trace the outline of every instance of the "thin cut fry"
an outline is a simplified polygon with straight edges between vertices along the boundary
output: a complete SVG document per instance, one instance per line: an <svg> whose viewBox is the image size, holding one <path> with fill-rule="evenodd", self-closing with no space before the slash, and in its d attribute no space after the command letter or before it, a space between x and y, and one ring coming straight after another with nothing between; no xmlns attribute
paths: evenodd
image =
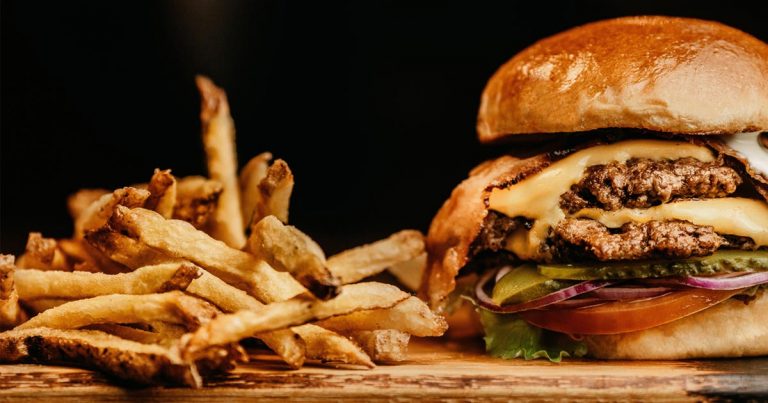
<svg viewBox="0 0 768 403"><path fill-rule="evenodd" d="M262 302L283 300L305 292L304 288L287 273L278 272L263 261L246 252L231 248L222 242L212 238L205 233L194 229L190 224L179 220L166 220L156 213L145 209L130 209L118 206L110 221L112 227L153 247L162 250L170 256L187 259L199 265L228 282L242 288Z"/></svg>
<svg viewBox="0 0 768 403"><path fill-rule="evenodd" d="M243 168L240 173L239 178L241 194L241 213L243 220L245 231L251 221L257 207L262 199L261 193L259 189L259 185L266 176L269 166L269 162L272 158L272 154L268 152L264 152L251 159Z"/></svg>
<svg viewBox="0 0 768 403"><path fill-rule="evenodd" d="M39 313L47 310L64 304L72 301L72 299L64 298L38 298L40 299L28 300L23 300L22 305L33 313Z"/></svg>
<svg viewBox="0 0 768 403"><path fill-rule="evenodd" d="M26 315L23 309L20 308L18 293L15 285L14 272L14 256L10 255L0 255L0 328L12 327L26 320Z"/></svg>
<svg viewBox="0 0 768 403"><path fill-rule="evenodd" d="M370 357L356 344L345 337L320 327L308 325L304 325L292 328L304 341L307 347L307 358L330 364L343 364L361 366L372 368L375 366Z"/></svg>
<svg viewBox="0 0 768 403"><path fill-rule="evenodd" d="M59 248L56 240L51 238L45 238L38 232L30 232L28 236L25 252L16 263L17 267L26 268L34 268L44 270L70 270L69 265L65 256Z"/></svg>
<svg viewBox="0 0 768 403"><path fill-rule="evenodd" d="M251 220L251 225L254 225L264 217L271 215L276 216L281 222L286 223L288 222L290 199L294 185L294 177L287 163L283 159L278 159L268 168L266 177L258 185L260 196Z"/></svg>
<svg viewBox="0 0 768 403"><path fill-rule="evenodd" d="M408 345L411 335L397 330L388 329L386 330L360 331L349 333L349 336L377 363L391 363L405 361L407 358Z"/></svg>
<svg viewBox="0 0 768 403"><path fill-rule="evenodd" d="M289 272L305 287L320 298L326 299L334 296L341 282L330 273L325 264L325 259L319 246L308 236L293 226L287 226L282 223L274 216L267 216L254 226L248 241L249 251L258 257L263 259L277 270Z"/></svg>
<svg viewBox="0 0 768 403"><path fill-rule="evenodd" d="M103 227L96 230L88 231L85 235L85 241L90 245L114 261L122 264L132 269L136 269L144 266L161 264L166 263L182 263L183 259L175 258L168 255L159 250L150 247L137 240L121 234L108 227Z"/></svg>
<svg viewBox="0 0 768 403"><path fill-rule="evenodd" d="M390 307L407 298L407 294L393 286L379 283L361 283L344 286L340 294L336 298L326 301L313 300L304 295L285 301L272 303L257 310L244 310L231 314L220 315L216 318L193 333L183 336L181 349L192 356L212 345L220 345L235 342L258 333L296 326L315 320L320 320L357 311Z"/></svg>
<svg viewBox="0 0 768 403"><path fill-rule="evenodd" d="M21 299L25 301L43 298L52 298L79 299L111 294L148 294L168 291L173 289L184 290L190 282L200 275L200 269L190 264L186 265L175 263L170 263L152 266L146 266L129 273L113 274L79 272L43 271L27 269L19 269L16 274L17 288Z"/></svg>
<svg viewBox="0 0 768 403"><path fill-rule="evenodd" d="M387 238L376 242L344 251L327 259L327 264L332 273L341 279L342 284L354 283L383 271L388 267L413 259L424 252L424 243L423 236L420 232L412 230L404 230L394 234Z"/></svg>
<svg viewBox="0 0 768 403"><path fill-rule="evenodd" d="M98 228L104 225L112 214L115 207L121 205L128 207L138 207L143 206L150 194L147 190L125 187L113 192L102 196L97 201L93 203L79 216L75 222L75 230L74 239L80 239L84 236L85 231Z"/></svg>
<svg viewBox="0 0 768 403"><path fill-rule="evenodd" d="M196 76L196 83L201 96L201 109L202 135L207 161L209 176L223 185L223 190L219 200L218 207L213 215L211 231L214 238L221 240L230 246L239 249L245 244L245 239L240 204L240 198L237 174L237 160L235 146L235 132L234 123L231 117L226 93L205 76Z"/></svg>
<svg viewBox="0 0 768 403"><path fill-rule="evenodd" d="M447 329L447 325L443 317L432 312L424 302L416 297L409 298L388 309L378 309L356 312L346 315L338 316L319 322L318 325L337 332L344 333L352 331L394 329L420 337L433 336L441 336Z"/></svg>
<svg viewBox="0 0 768 403"><path fill-rule="evenodd" d="M407 261L392 265L387 269L391 274L397 278L400 283L412 291L418 291L421 284L421 280L427 264L427 253L425 252L412 259Z"/></svg>
<svg viewBox="0 0 768 403"><path fill-rule="evenodd" d="M172 218L187 221L195 227L199 229L205 227L216 208L223 188L220 182L208 179L201 176L189 176L180 179L177 183L177 198L173 213Z"/></svg>
<svg viewBox="0 0 768 403"><path fill-rule="evenodd" d="M176 202L177 184L175 179L170 170L163 170L155 169L154 173L148 185L147 189L150 193L150 197L146 200L145 207L157 212L166 218L171 218L173 213Z"/></svg>
<svg viewBox="0 0 768 403"><path fill-rule="evenodd" d="M80 215L93 203L106 194L110 193L110 191L106 189L80 189L75 193L70 195L67 199L67 206L69 214L73 220L77 220Z"/></svg>
<svg viewBox="0 0 768 403"><path fill-rule="evenodd" d="M117 324L98 324L88 326L83 330L95 330L104 332L124 339L146 344L159 344L169 348L176 340L166 339L158 333L153 331L145 330L130 326Z"/></svg>
<svg viewBox="0 0 768 403"><path fill-rule="evenodd" d="M202 387L202 379L199 373L204 373L231 369L235 362L243 359L242 350L233 345L213 350L195 364L183 361L175 350L152 344L144 344L124 339L96 330L64 330L44 328L33 328L0 333L0 361L5 363L26 362L52 363L69 362L80 365L84 364L123 379L144 384L166 382L196 387Z"/></svg>
<svg viewBox="0 0 768 403"><path fill-rule="evenodd" d="M100 323L146 323L158 321L184 325L191 329L209 321L216 313L216 309L208 303L200 299L185 295L179 290L160 294L132 295L111 294L69 302L54 308L48 309L20 325L15 329L26 329L38 327L44 327L62 329L73 329Z"/></svg>

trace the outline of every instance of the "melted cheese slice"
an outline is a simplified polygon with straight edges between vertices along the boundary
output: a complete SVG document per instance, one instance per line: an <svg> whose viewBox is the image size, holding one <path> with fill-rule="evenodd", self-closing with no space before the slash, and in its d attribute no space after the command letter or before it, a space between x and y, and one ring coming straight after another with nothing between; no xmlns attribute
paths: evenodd
<svg viewBox="0 0 768 403"><path fill-rule="evenodd" d="M576 152L516 184L506 188L492 190L489 199L489 208L511 217L524 217L535 221L530 231L518 230L508 238L506 248L514 253L520 258L530 260L541 256L540 246L548 235L550 229L566 216L559 206L560 197L581 179L585 169L589 166L607 164L614 161L624 162L632 158L642 158L654 160L672 160L684 158L693 158L703 162L713 161L715 157L708 148L689 143L663 140L628 140L611 144L592 147Z"/></svg>
<svg viewBox="0 0 768 403"><path fill-rule="evenodd" d="M606 211L595 208L583 209L572 216L579 218L591 218L610 228L617 228L628 222L644 223L650 221L660 221L672 219L686 220L699 225L712 226L717 233L751 237L758 246L768 246L768 204L760 200L741 198L719 198L713 199L681 201L660 205L645 209L621 209L613 211Z"/></svg>

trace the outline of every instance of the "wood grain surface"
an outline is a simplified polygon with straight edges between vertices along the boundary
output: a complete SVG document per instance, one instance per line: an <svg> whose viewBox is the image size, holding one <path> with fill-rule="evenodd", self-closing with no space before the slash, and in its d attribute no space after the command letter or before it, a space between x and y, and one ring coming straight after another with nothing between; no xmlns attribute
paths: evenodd
<svg viewBox="0 0 768 403"><path fill-rule="evenodd" d="M0 365L0 400L44 401L51 400L62 402L91 400L128 401L160 400L165 401L238 401L242 400L275 401L309 401L323 399L358 401L434 401L448 399L460 400L479 399L503 401L514 398L548 401L565 400L656 400L691 401L750 398L768 400L768 358L665 362L634 362L571 360L558 364L539 361L499 360L484 356L481 346L470 342L463 344L454 342L432 343L417 341L411 345L410 361L401 365L379 366L375 370L333 369L317 366L309 366L297 371L288 370L272 357L264 356L257 362L241 366L231 374L209 379L205 388L196 390L176 387L139 387L121 384L98 373L84 369L34 365Z"/></svg>

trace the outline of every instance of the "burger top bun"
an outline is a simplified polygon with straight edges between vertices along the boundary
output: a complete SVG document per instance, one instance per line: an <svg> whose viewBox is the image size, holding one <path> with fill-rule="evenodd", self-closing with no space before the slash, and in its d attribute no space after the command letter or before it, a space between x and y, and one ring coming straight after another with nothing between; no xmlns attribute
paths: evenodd
<svg viewBox="0 0 768 403"><path fill-rule="evenodd" d="M768 45L743 32L719 23L694 19L649 16L611 19L577 27L537 42L512 58L493 75L483 92L477 126L480 142L494 142L518 134L577 132L605 128L632 128L683 134L723 134L768 130Z"/></svg>

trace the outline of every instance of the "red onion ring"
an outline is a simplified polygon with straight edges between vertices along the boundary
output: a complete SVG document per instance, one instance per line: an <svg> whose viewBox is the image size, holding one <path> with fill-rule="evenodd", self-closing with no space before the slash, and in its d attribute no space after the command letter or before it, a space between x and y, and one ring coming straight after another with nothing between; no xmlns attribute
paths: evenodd
<svg viewBox="0 0 768 403"><path fill-rule="evenodd" d="M591 293L596 297L605 300L627 300L651 298L670 292L673 289L666 287L646 287L639 286L635 287L609 287L598 289Z"/></svg>
<svg viewBox="0 0 768 403"><path fill-rule="evenodd" d="M484 287L494 275L495 271L490 271L482 277L475 287L475 294L479 305L488 310L497 313L513 313L540 308L569 299L575 296L583 294L616 283L613 281L585 281L563 289L554 292L533 300L518 304L506 306L498 306L485 291Z"/></svg>
<svg viewBox="0 0 768 403"><path fill-rule="evenodd" d="M507 274L512 270L512 266L505 266L498 270L498 271L495 276L495 282L499 282L501 278L505 276Z"/></svg>
<svg viewBox="0 0 768 403"><path fill-rule="evenodd" d="M662 281L669 284L681 285L690 287L714 290L734 290L751 287L757 285L768 283L768 272L758 272L736 276L698 277L694 276L679 278L659 279L655 284L660 284Z"/></svg>

